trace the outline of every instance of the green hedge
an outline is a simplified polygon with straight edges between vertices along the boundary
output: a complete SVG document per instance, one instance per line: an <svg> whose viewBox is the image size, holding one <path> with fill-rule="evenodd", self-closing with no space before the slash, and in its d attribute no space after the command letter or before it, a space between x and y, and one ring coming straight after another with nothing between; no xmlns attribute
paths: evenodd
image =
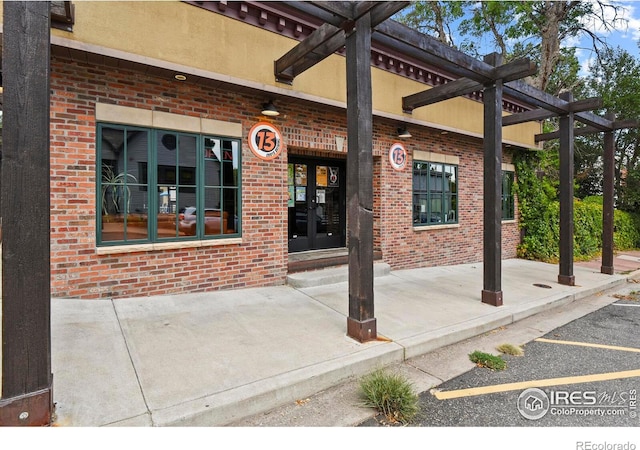
<svg viewBox="0 0 640 450"><path fill-rule="evenodd" d="M536 152L524 152L513 155L517 173L517 180L515 186L518 197L520 214L520 226L523 232L522 241L518 248L518 256L522 258L552 262L557 262L559 258L559 205L557 197L557 184L547 178L536 173L536 168L546 169L545 154ZM603 213L602 196L591 196L582 200L574 199L574 258L578 260L592 259L600 254L602 247L602 219ZM640 214L614 210L614 250L619 251L640 248Z"/></svg>
<svg viewBox="0 0 640 450"><path fill-rule="evenodd" d="M518 249L518 256L522 258L540 260L550 262L557 262L559 257L559 201L551 201L548 206L546 213L537 226L527 226L522 243ZM595 201L583 201L574 199L574 260L586 260L591 259L599 255L602 249L602 231L603 209L602 204ZM619 251L640 248L640 215L614 210L614 250Z"/></svg>

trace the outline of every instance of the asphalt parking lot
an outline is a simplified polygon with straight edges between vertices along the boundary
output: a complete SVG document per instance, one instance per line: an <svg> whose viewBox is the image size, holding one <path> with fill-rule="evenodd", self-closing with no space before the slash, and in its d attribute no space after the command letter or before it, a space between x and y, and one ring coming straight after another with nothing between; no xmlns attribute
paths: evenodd
<svg viewBox="0 0 640 450"><path fill-rule="evenodd" d="M421 417L410 426L434 427L636 427L640 425L638 398L640 391L640 288L619 298L612 304L556 329L523 346L524 356L504 356L508 367L502 371L495 371L482 367L477 367L420 395ZM376 419L371 419L361 425L376 426Z"/></svg>

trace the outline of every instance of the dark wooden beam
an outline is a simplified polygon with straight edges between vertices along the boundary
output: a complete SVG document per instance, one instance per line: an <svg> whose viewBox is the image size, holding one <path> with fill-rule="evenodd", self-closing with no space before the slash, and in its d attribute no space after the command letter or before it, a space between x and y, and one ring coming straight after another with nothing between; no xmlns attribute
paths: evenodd
<svg viewBox="0 0 640 450"><path fill-rule="evenodd" d="M539 109L525 112L504 117L503 120L503 126L507 126L539 120L543 120L552 117L556 116L559 114L543 109ZM588 111L601 108L602 106L602 98L588 98L573 102L568 105L568 111L576 113L577 112Z"/></svg>
<svg viewBox="0 0 640 450"><path fill-rule="evenodd" d="M483 279L482 302L495 306L501 306L503 302L503 293L501 287L501 271L502 251L501 232L502 222L501 199L502 177L502 80L496 80L492 84L485 86L483 99L484 107L484 145L483 226ZM486 56L485 60L495 66L500 65L500 57L496 54Z"/></svg>
<svg viewBox="0 0 640 450"><path fill-rule="evenodd" d="M328 12L344 20L354 20L354 3L347 1L312 1L311 4ZM372 2L363 2L365 7L367 10L373 7Z"/></svg>
<svg viewBox="0 0 640 450"><path fill-rule="evenodd" d="M636 128L640 125L640 121L633 119L628 120L613 121L612 123L611 132L619 129ZM574 128L574 136L581 136L603 132L600 129L589 126L582 126L584 127ZM534 135L535 142L542 142L554 139L558 139L560 136L560 131L555 131L553 132L545 133Z"/></svg>
<svg viewBox="0 0 640 450"><path fill-rule="evenodd" d="M547 119L556 116L557 114L553 112L548 111L545 109L538 109L527 111L521 113L504 116L502 124L504 127L533 121L537 121Z"/></svg>
<svg viewBox="0 0 640 450"><path fill-rule="evenodd" d="M291 69L291 73L293 74L293 78L288 81L285 79L279 79L277 81L290 82L297 76L323 60L328 56L343 48L345 44L345 34L343 30L340 30L340 32L322 44L314 51L309 53L301 60L296 62Z"/></svg>
<svg viewBox="0 0 640 450"><path fill-rule="evenodd" d="M466 95L483 89L483 84L477 82L477 81L465 78L460 79L448 82L442 85L414 94L402 98L403 111L410 113L413 109L463 95ZM492 75L494 79L511 80L531 75L537 71L537 67L527 59L519 59L501 66L492 71Z"/></svg>
<svg viewBox="0 0 640 450"><path fill-rule="evenodd" d="M347 165L347 223L349 262L349 316L347 320L347 335L361 342L377 339L377 327L374 312L373 268L373 137L372 87L370 59L371 43L371 27L369 15L364 15L356 21L354 31L347 36L346 44L347 94L347 122L348 142Z"/></svg>
<svg viewBox="0 0 640 450"><path fill-rule="evenodd" d="M323 22L331 24L340 28L346 19L343 16L337 15L318 6L311 2L292 0L294 1L283 1L282 3L290 8L294 9L310 16L316 17Z"/></svg>
<svg viewBox="0 0 640 450"><path fill-rule="evenodd" d="M402 98L402 107L403 111L409 113L417 108L460 96L469 94L483 89L482 85L473 80L465 78L461 78L430 89L413 94Z"/></svg>
<svg viewBox="0 0 640 450"><path fill-rule="evenodd" d="M384 22L392 16L412 3L409 1L390 1L388 2L378 3L375 8L371 10L370 14L372 27L375 29L378 25Z"/></svg>
<svg viewBox="0 0 640 450"><path fill-rule="evenodd" d="M377 26L373 37L374 41L395 49L417 60L436 67L459 78L464 77L477 81L483 84L491 82L494 68L481 61L442 43L430 36L421 33L392 20L388 20Z"/></svg>
<svg viewBox="0 0 640 450"><path fill-rule="evenodd" d="M573 206L574 196L574 113L570 112L560 116L560 163L559 176L560 180L559 191L560 215L559 269L558 282L565 285L575 286L575 277L573 272L574 210ZM561 94L561 98L569 103L573 101L573 95L569 92Z"/></svg>
<svg viewBox="0 0 640 450"><path fill-rule="evenodd" d="M50 424L53 410L50 323L50 211L49 154L50 2L24 2L10 1L3 4L4 29L3 40L3 82L4 92L2 190L3 243L2 260L2 392L0 399L0 425L13 426L41 426Z"/></svg>
<svg viewBox="0 0 640 450"><path fill-rule="evenodd" d="M375 28L374 40L397 50L425 63L434 65L455 76L468 78L485 84L496 78L494 68L485 63L448 46L431 37L393 21L386 21ZM527 84L520 80L515 80L504 83L503 94L519 101L561 114L569 113L569 107L567 102L544 92ZM590 112L575 113L575 119L587 125L602 130L611 129L611 122Z"/></svg>
<svg viewBox="0 0 640 450"><path fill-rule="evenodd" d="M568 102L533 87L519 80L515 80L505 84L504 90L504 94L515 99L556 113L559 115L570 112L570 108ZM611 122L590 112L580 112L575 114L574 118L584 124L598 129L604 131L611 128L612 124Z"/></svg>
<svg viewBox="0 0 640 450"><path fill-rule="evenodd" d="M316 13L323 10L331 15L331 20L322 25L303 41L276 61L274 65L274 73L277 81L291 84L295 77L307 70L345 46L345 30L352 26L354 20L365 14L371 13L372 27L377 25L406 6L410 2L315 2Z"/></svg>
<svg viewBox="0 0 640 450"><path fill-rule="evenodd" d="M385 2L377 1L362 1L346 2L324 1L313 1L313 5L343 20L355 21L365 14L370 14L371 27L375 27L379 24L392 16L410 4L410 1L389 1Z"/></svg>
<svg viewBox="0 0 640 450"><path fill-rule="evenodd" d="M533 75L537 72L538 68L536 64L527 58L520 58L502 65L493 69L492 74L492 80L502 80L503 84L510 81L516 80Z"/></svg>
<svg viewBox="0 0 640 450"><path fill-rule="evenodd" d="M319 49L319 53L323 53L325 58L344 45L344 30L333 25L326 23L317 29L303 41L297 45L274 63L275 76L278 81L292 81L300 72L294 72L294 65L302 62L308 54ZM341 42L338 48L333 47L327 47L326 42L336 38ZM298 70L303 66L299 65Z"/></svg>
<svg viewBox="0 0 640 450"><path fill-rule="evenodd" d="M615 169L615 142L613 130L604 133L603 175L603 223L602 248L601 273L614 275L614 191ZM612 121L615 119L615 114L609 112L606 118Z"/></svg>

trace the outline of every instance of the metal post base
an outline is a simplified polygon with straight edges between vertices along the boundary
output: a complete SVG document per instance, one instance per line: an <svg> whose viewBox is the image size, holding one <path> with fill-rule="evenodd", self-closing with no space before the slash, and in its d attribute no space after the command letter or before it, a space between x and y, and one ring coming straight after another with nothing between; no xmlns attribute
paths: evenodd
<svg viewBox="0 0 640 450"><path fill-rule="evenodd" d="M494 306L503 306L503 291L494 291L482 290L482 302Z"/></svg>
<svg viewBox="0 0 640 450"><path fill-rule="evenodd" d="M377 323L375 318L363 321L359 321L348 316L347 321L347 335L352 338L362 343L365 342L375 340L377 339Z"/></svg>
<svg viewBox="0 0 640 450"><path fill-rule="evenodd" d="M569 286L575 286L575 276L573 275L560 275L562 274L558 275L558 283Z"/></svg>
<svg viewBox="0 0 640 450"><path fill-rule="evenodd" d="M612 275L616 272L614 272L614 267L612 266L601 266L601 273L606 274Z"/></svg>
<svg viewBox="0 0 640 450"><path fill-rule="evenodd" d="M9 426L13 427L24 426L50 426L52 421L53 411L53 399L52 388L50 387L42 390L11 398L0 400L0 426Z"/></svg>

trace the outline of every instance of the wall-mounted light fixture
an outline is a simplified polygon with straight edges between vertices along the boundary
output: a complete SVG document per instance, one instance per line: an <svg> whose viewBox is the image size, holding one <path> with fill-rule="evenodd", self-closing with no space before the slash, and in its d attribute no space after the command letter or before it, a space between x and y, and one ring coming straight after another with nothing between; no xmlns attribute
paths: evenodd
<svg viewBox="0 0 640 450"><path fill-rule="evenodd" d="M402 126L397 129L397 137L400 138L408 138L412 137L412 136L405 126Z"/></svg>
<svg viewBox="0 0 640 450"><path fill-rule="evenodd" d="M277 116L280 114L274 105L272 101L263 104L263 107L261 112L263 115L270 116Z"/></svg>
<svg viewBox="0 0 640 450"><path fill-rule="evenodd" d="M184 81L188 78L183 74L177 74L173 76L175 77L174 78L179 81Z"/></svg>

